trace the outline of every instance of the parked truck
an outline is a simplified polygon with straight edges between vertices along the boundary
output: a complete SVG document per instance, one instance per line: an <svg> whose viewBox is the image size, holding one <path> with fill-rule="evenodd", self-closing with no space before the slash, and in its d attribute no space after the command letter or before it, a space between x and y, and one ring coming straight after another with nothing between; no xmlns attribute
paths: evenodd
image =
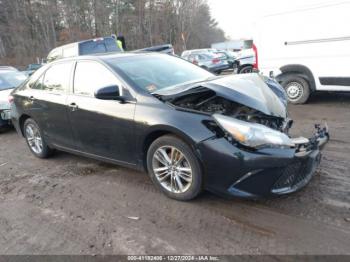
<svg viewBox="0 0 350 262"><path fill-rule="evenodd" d="M280 82L287 92L290 102L297 104L305 103L313 92L318 91L350 91L350 6L350 2L335 2L326 4L310 6L292 11L284 12L263 17L256 24L256 29L254 37L254 43L257 49L257 62L260 72L266 75L275 77Z"/></svg>

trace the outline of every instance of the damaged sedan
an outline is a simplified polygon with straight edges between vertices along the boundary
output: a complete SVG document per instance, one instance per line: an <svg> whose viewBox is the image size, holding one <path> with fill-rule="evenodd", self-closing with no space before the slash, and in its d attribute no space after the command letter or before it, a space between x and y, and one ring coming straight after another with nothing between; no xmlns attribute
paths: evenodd
<svg viewBox="0 0 350 262"><path fill-rule="evenodd" d="M58 60L41 68L28 80L12 93L12 121L20 135L24 137L32 153L39 158L46 158L56 150L60 150L116 164L147 171L155 185L169 197L179 200L191 200L206 190L222 195L252 198L288 194L303 188L311 179L321 159L321 149L329 139L327 127L316 125L314 134L309 138L300 137L290 138L289 131L293 122L288 116L286 95L283 89L274 81L256 74L225 76L216 76L205 70L182 59L162 54L134 53L124 53L80 57Z"/></svg>

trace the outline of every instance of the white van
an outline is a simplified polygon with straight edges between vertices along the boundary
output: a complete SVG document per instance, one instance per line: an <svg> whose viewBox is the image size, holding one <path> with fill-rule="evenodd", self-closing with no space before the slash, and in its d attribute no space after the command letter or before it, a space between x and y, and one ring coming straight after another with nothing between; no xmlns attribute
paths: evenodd
<svg viewBox="0 0 350 262"><path fill-rule="evenodd" d="M297 104L304 103L307 101L311 93L315 91L350 91L350 2L334 2L332 3L315 6L311 6L292 11L285 12L264 17L256 23L256 31L254 35L254 43L257 49L257 61L260 72L268 76L274 76L282 85L286 89L290 102Z"/></svg>

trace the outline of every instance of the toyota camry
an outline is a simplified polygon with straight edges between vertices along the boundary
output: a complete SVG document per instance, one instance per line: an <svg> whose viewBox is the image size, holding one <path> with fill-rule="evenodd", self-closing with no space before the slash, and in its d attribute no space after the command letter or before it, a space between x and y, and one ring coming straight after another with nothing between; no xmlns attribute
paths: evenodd
<svg viewBox="0 0 350 262"><path fill-rule="evenodd" d="M77 57L58 60L42 67L34 73L32 77L12 92L10 99L12 121L19 134L25 138L30 150L36 157L45 158L51 155L55 150L59 150L146 171L156 186L169 197L179 200L191 200L205 190L224 195L252 198L287 194L301 189L310 181L320 161L320 150L328 140L328 128L316 125L314 134L309 138L299 137L293 138L288 134L293 122L288 117L285 91L274 81L257 74L217 76L199 67L179 58L163 54L147 53L124 53Z"/></svg>

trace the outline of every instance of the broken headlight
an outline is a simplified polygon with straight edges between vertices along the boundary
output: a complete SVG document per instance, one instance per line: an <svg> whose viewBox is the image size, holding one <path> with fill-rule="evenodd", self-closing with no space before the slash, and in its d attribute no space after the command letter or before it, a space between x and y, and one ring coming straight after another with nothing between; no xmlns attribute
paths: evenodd
<svg viewBox="0 0 350 262"><path fill-rule="evenodd" d="M293 147L295 145L288 136L278 131L272 129L260 124L254 123L250 123L222 115L218 114L214 114L213 117L219 126L225 131L232 136L232 138L241 144L245 146L255 148L263 146Z"/></svg>

